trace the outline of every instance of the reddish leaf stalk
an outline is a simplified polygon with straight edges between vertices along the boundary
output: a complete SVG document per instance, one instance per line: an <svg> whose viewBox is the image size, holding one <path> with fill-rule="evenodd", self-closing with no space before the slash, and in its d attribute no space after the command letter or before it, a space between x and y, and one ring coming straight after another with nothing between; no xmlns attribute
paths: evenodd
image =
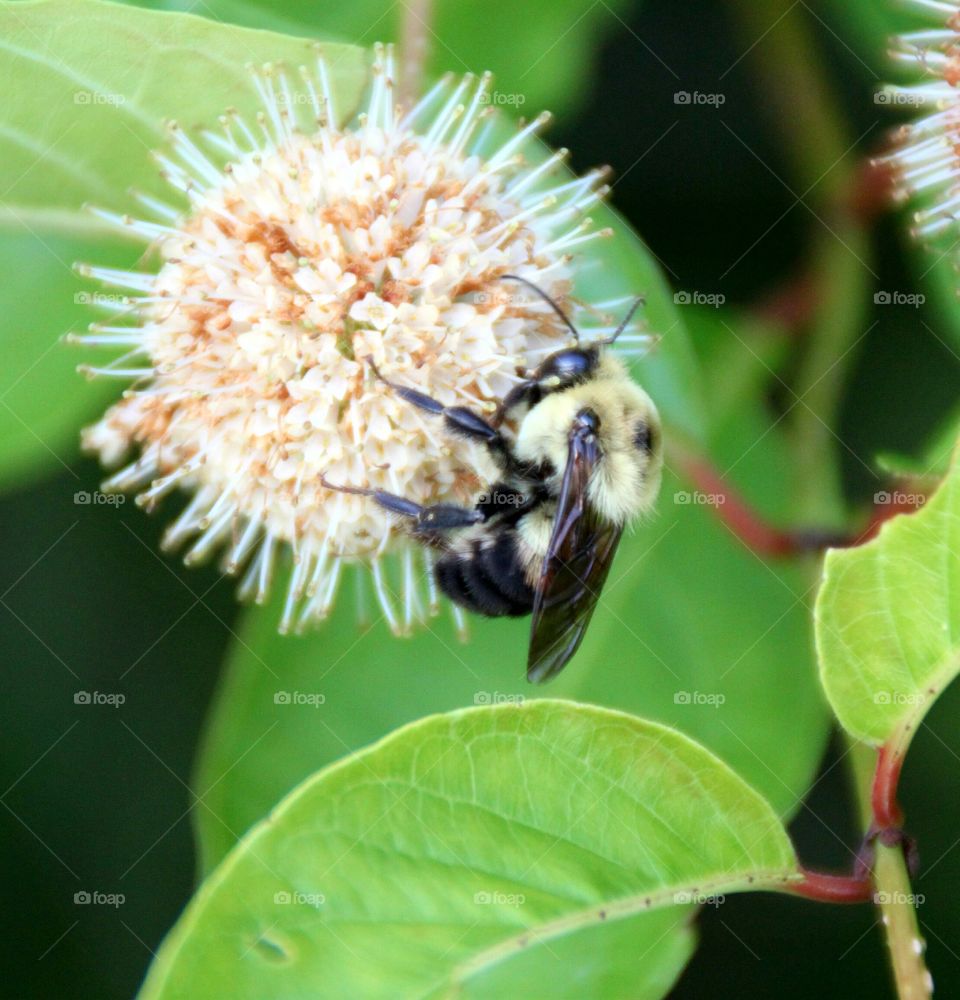
<svg viewBox="0 0 960 1000"><path fill-rule="evenodd" d="M759 555L776 558L790 557L823 550L828 547L842 547L856 544L859 539L854 535L825 531L787 530L771 525L762 515L749 505L737 491L726 483L721 475L706 458L682 458L684 470L693 485L703 492L720 498L713 506L717 516L742 542Z"/></svg>
<svg viewBox="0 0 960 1000"><path fill-rule="evenodd" d="M875 825L878 830L901 829L904 819L902 810L897 800L898 786L903 763L903 755L888 745L880 748L872 787L871 804Z"/></svg>
<svg viewBox="0 0 960 1000"><path fill-rule="evenodd" d="M712 506L717 516L746 546L759 555L770 558L788 558L822 551L828 547L843 548L856 546L872 539L886 521L899 514L915 512L916 505L893 503L875 505L865 526L858 532L842 532L818 529L783 529L773 525L744 499L736 489L728 484L720 472L706 458L683 455L678 460L686 476L697 489L718 498Z"/></svg>
<svg viewBox="0 0 960 1000"><path fill-rule="evenodd" d="M787 887L793 894L816 901L834 904L856 904L870 902L873 897L873 886L869 874L842 876L816 872L801 866L801 871L804 877L803 881L792 883Z"/></svg>

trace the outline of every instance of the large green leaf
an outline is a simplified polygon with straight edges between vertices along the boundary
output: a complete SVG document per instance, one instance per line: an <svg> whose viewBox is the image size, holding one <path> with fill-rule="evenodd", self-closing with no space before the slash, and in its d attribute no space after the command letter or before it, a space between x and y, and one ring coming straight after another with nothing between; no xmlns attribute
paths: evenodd
<svg viewBox="0 0 960 1000"><path fill-rule="evenodd" d="M637 326L657 339L633 364L635 376L656 401L664 421L672 433L702 443L706 437L706 418L703 380L680 310L675 303L673 293L656 261L640 238L614 209L604 204L590 210L597 227L613 231L610 238L596 241L584 256L583 265L576 275L575 292L585 302L607 302L619 297L628 299L642 294L645 300Z"/></svg>
<svg viewBox="0 0 960 1000"><path fill-rule="evenodd" d="M620 15L630 9L627 0L611 0L591 5L578 0L525 0L522 10L507 0L437 0L428 6L432 11L431 28L425 32L431 56L428 68L431 74L494 71L497 90L509 104L531 117L546 108L558 113L566 112L587 98L589 91L589 74L599 56L601 36L628 31ZM164 0L159 6L177 10L194 10L217 20L320 38L332 38L366 47L377 41L398 41L405 12L412 8L411 16L421 16L417 5L378 0L353 0L349 3L318 3L314 0L289 0L281 5L268 0L206 0L199 8L193 0Z"/></svg>
<svg viewBox="0 0 960 1000"><path fill-rule="evenodd" d="M956 245L959 231L953 229L932 247L916 247L910 255L913 271L929 303L923 320L930 334L943 343L945 335L951 337L954 344L960 344L960 283L957 270L958 259Z"/></svg>
<svg viewBox="0 0 960 1000"><path fill-rule="evenodd" d="M32 0L0 3L0 69L5 83L0 122L4 153L0 158L1 224L80 229L92 229L96 220L81 208L87 200L121 212L134 208L126 193L131 186L167 194L148 151L163 144L163 121L175 118L185 126L212 125L230 105L252 115L260 106L247 65L281 60L292 66L315 63L318 51L309 41L267 32L232 27L191 15L151 12L95 0ZM341 115L355 110L366 79L367 54L361 49L327 44L323 49Z"/></svg>
<svg viewBox="0 0 960 1000"><path fill-rule="evenodd" d="M202 888L160 952L141 996L148 998L199 996L261 997L504 996L653 998L663 996L687 954L689 901L754 887L777 888L798 874L792 847L772 808L719 760L675 731L619 713L554 700L461 711L420 721L309 779L252 831ZM632 918L628 936L616 932L622 918ZM588 944L594 958L579 966Z"/></svg>
<svg viewBox="0 0 960 1000"><path fill-rule="evenodd" d="M0 284L0 340L4 361L0 374L0 486L15 484L22 487L27 478L42 471L70 466L78 450L80 426L117 393L115 383L85 383L74 370L82 357L60 341L64 333L83 330L94 316L89 304L91 296L70 266L76 259L96 259L109 266L130 266L130 250L107 240L42 234L25 229L21 232L0 233L0 266L5 274L16 274L16 279Z"/></svg>
<svg viewBox="0 0 960 1000"><path fill-rule="evenodd" d="M707 400L711 438L722 446L725 428L740 426L750 433L770 417L763 410L762 403L771 387L783 378L782 371L791 357L789 334L774 322L748 312L723 305L717 307L686 305L681 311L703 372L709 372L709 378L702 379Z"/></svg>
<svg viewBox="0 0 960 1000"><path fill-rule="evenodd" d="M955 458L947 477L932 498L916 513L895 517L884 525L876 539L856 549L829 552L816 608L816 629L823 684L836 716L854 737L873 744L888 744L902 752L934 700L960 669L960 463Z"/></svg>
<svg viewBox="0 0 960 1000"><path fill-rule="evenodd" d="M135 209L129 187L170 195L160 182L149 150L163 143L163 121L173 117L188 125L211 123L229 105L254 114L259 102L245 64L284 59L293 65L314 60L317 52L305 40L216 24L198 17L153 13L91 0L39 0L35 2L0 3L0 72L5 82L0 120L0 259L6 275L17 275L0 289L0 342L5 360L0 381L0 473L4 482L23 482L23 476L69 464L75 454L79 427L104 401L117 394L116 383L87 384L73 371L82 357L57 343L64 331L81 330L97 316L85 303L92 295L70 270L76 260L128 267L136 263L142 249L109 233L82 205L89 200L119 212ZM323 47L341 114L354 111L366 78L366 54L359 49L330 45Z"/></svg>
<svg viewBox="0 0 960 1000"><path fill-rule="evenodd" d="M902 5L892 2L850 2L846 0L827 0L811 15L814 25L818 23L828 37L832 36L841 47L842 57L851 69L872 81L877 73L882 78L889 78L893 71L888 53L890 36L898 32L930 26L932 19L906 15Z"/></svg>

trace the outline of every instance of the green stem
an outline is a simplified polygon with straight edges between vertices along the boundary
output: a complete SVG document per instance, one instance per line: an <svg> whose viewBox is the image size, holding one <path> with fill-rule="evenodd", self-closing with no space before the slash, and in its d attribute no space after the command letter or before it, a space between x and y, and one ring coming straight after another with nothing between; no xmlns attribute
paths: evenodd
<svg viewBox="0 0 960 1000"><path fill-rule="evenodd" d="M874 899L880 911L899 1000L931 1000L933 989L932 980L924 961L925 945L919 931L915 897L901 846L887 846L877 839L875 860L873 867ZM872 824L872 796L877 756L875 749L856 742L850 752L855 789L865 828Z"/></svg>
<svg viewBox="0 0 960 1000"><path fill-rule="evenodd" d="M832 429L836 424L841 390L854 357L854 346L866 330L866 305L872 278L867 235L850 207L857 178L854 140L835 108L830 89L813 54L817 49L804 7L789 0L730 0L741 30L741 39L763 77L764 100L789 150L794 171L786 182L805 207L814 236L811 248L816 301L802 359L794 381L789 422L792 457L794 515L801 523L843 524L844 511L837 458L838 441Z"/></svg>
<svg viewBox="0 0 960 1000"><path fill-rule="evenodd" d="M837 456L842 444L833 429L838 424L840 396L855 355L855 346L867 330L865 305L870 289L870 276L850 250L856 248L861 258L866 254L866 236L854 223L846 223L835 227L845 246L830 237L820 240L817 248L820 298L806 344L807 349L794 383L795 403L790 422L795 499L798 520L805 523L843 524L845 520Z"/></svg>
<svg viewBox="0 0 960 1000"><path fill-rule="evenodd" d="M432 10L433 5L432 0L408 0L403 6L403 14L401 30L401 51L400 94L401 100L409 104L414 103L420 93L430 49Z"/></svg>

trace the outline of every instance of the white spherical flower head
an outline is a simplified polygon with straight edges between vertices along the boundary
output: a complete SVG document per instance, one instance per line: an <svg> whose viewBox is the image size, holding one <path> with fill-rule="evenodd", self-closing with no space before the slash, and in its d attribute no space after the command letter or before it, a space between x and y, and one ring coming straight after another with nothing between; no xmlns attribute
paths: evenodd
<svg viewBox="0 0 960 1000"><path fill-rule="evenodd" d="M895 38L893 55L897 62L916 69L923 79L916 85L886 88L876 97L879 103L924 110L926 115L902 130L900 146L892 155L880 161L893 168L901 195L918 196L927 205L916 214L916 234L922 238L934 238L956 227L960 200L960 34L960 0L905 0L905 4L929 22L930 27Z"/></svg>
<svg viewBox="0 0 960 1000"><path fill-rule="evenodd" d="M293 570L281 628L298 627L323 618L331 606L343 564L368 563L383 611L394 630L403 631L435 605L430 568L413 562L419 552L394 518L368 497L328 489L324 483L386 490L425 504L440 501L471 503L493 470L478 445L446 435L440 420L410 405L380 379L429 394L441 402L491 410L518 379L518 369L533 366L567 341L567 333L547 304L501 277L518 274L561 300L569 290L571 249L595 237L582 213L600 194L600 174L551 180L562 152L527 165L524 153L543 117L487 152L488 78L442 81L409 113L394 106L391 53L378 50L367 112L340 128L324 65L296 76L276 66L255 74L264 107L256 123L228 113L221 132L192 136L172 125L171 153L160 157L165 178L190 199L187 213L143 197L156 222L98 213L150 240L162 261L156 274L85 267L82 272L135 294L119 299L100 297L116 314L81 341L130 349L128 354L88 373L133 379L122 400L83 433L85 446L113 466L133 452L136 458L106 483L110 489L135 490L147 508L178 487L193 495L166 535L168 547L188 545L188 563L222 551L227 572L245 571L244 591L262 601L280 554L293 552ZM384 555L400 552L400 568L384 572Z"/></svg>

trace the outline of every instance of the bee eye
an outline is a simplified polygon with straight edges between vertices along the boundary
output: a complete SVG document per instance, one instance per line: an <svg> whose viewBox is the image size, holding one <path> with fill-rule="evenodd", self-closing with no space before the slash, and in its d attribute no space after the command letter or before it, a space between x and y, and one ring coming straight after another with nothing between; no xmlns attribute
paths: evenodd
<svg viewBox="0 0 960 1000"><path fill-rule="evenodd" d="M638 450L643 452L649 455L653 452L655 444L655 436L653 430L650 425L642 421L635 426L633 440L634 447Z"/></svg>

